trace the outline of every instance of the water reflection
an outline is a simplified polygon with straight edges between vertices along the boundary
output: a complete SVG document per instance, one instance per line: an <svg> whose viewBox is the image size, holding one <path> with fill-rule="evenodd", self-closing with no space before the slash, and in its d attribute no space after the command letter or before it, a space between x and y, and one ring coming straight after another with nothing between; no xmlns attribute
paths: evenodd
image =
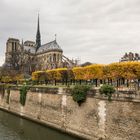
<svg viewBox="0 0 140 140"><path fill-rule="evenodd" d="M57 131L50 128L47 128L38 124L34 123L16 116L0 110L0 140L79 140L78 138L72 137L70 136Z"/></svg>

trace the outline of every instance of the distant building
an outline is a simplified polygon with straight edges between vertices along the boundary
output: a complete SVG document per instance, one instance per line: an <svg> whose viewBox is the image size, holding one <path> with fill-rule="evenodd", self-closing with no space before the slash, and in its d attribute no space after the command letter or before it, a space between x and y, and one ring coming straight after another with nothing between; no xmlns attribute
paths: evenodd
<svg viewBox="0 0 140 140"><path fill-rule="evenodd" d="M82 67L88 66L94 64L90 62L86 62L80 65Z"/></svg>
<svg viewBox="0 0 140 140"><path fill-rule="evenodd" d="M125 53L125 55L121 58L120 62L131 61L140 61L140 54L136 53L128 52L130 53Z"/></svg>
<svg viewBox="0 0 140 140"><path fill-rule="evenodd" d="M77 64L75 60L71 60L65 56L63 55L63 51L56 41L56 37L55 35L55 40L52 41L44 44L42 46L41 42L41 38L39 20L39 16L38 18L37 31L36 38L36 42L32 41L30 41L20 42L19 39L11 38L8 39L6 45L5 62L4 66L10 69L12 69L30 74L32 72L36 70L44 70L58 68L66 67L70 68L76 66Z"/></svg>

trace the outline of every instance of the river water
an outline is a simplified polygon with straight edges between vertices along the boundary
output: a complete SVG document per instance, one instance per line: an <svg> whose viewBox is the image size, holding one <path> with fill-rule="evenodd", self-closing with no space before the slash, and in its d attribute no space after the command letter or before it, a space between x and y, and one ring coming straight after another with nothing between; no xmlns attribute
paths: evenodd
<svg viewBox="0 0 140 140"><path fill-rule="evenodd" d="M0 140L80 140L80 139L73 137L63 133L59 132L56 130L46 127L43 126L27 120L16 116L6 112L0 110Z"/></svg>

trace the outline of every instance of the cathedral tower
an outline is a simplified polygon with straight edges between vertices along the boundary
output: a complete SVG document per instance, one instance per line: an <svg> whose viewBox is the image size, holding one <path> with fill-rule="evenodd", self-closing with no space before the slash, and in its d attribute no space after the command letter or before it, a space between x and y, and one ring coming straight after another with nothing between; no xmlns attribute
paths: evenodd
<svg viewBox="0 0 140 140"><path fill-rule="evenodd" d="M12 69L17 70L19 69L20 58L21 48L20 41L17 39L13 38L9 38L7 41L6 46L6 55L5 53L6 57L5 60L6 66Z"/></svg>

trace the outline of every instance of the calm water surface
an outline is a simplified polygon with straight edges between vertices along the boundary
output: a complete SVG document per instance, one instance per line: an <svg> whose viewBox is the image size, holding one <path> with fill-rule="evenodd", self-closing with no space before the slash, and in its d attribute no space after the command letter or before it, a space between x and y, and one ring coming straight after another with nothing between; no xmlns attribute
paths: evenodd
<svg viewBox="0 0 140 140"><path fill-rule="evenodd" d="M80 140L80 139L67 135L50 128L45 127L27 120L24 119L8 113L0 110L0 140Z"/></svg>

